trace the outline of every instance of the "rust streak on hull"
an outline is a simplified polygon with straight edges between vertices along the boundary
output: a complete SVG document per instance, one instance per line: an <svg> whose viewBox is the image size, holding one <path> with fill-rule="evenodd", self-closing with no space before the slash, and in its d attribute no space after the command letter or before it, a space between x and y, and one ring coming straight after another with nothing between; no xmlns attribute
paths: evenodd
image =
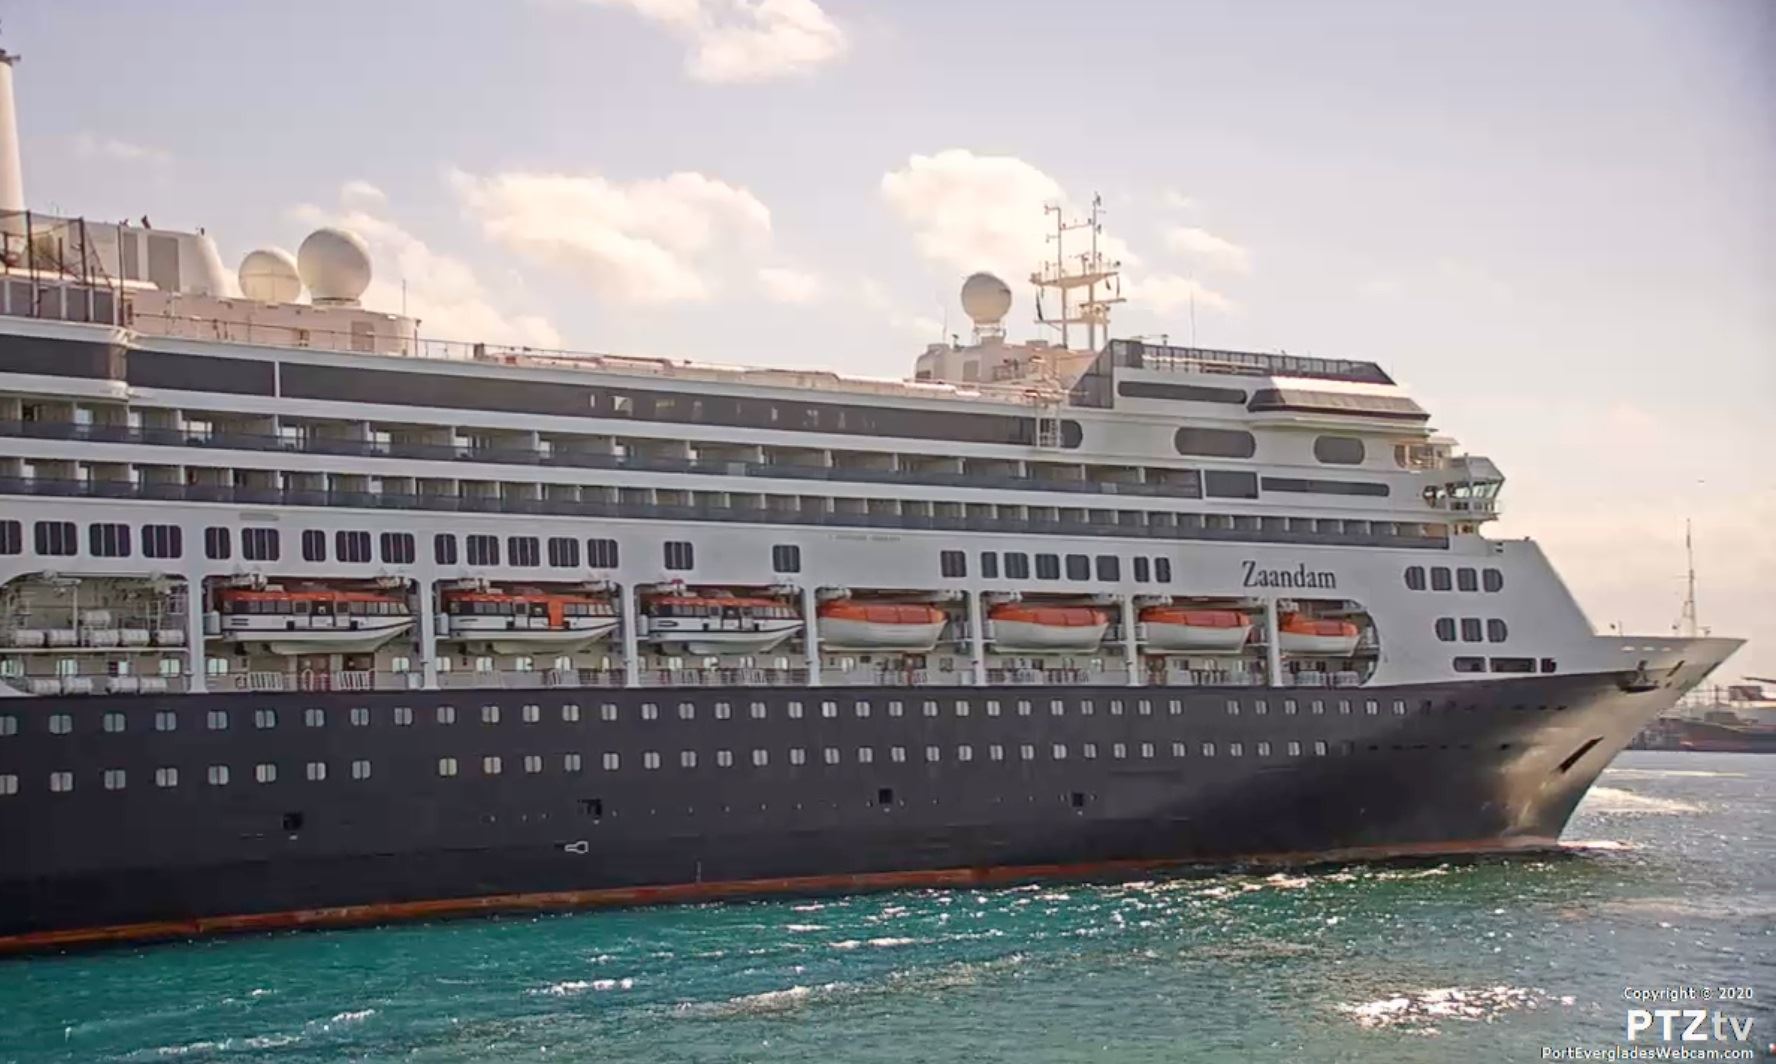
<svg viewBox="0 0 1776 1064"><path fill-rule="evenodd" d="M487 914L649 906L779 895L839 894L899 889L999 886L1031 881L1092 879L1117 874L1198 868L1282 867L1414 857L1465 856L1558 850L1558 840L1527 837L1349 849L1321 852L1257 854L1210 862L1181 859L1152 859L898 871L475 896L230 915L35 932L0 937L0 954L19 954L244 933L316 928L341 928Z"/></svg>

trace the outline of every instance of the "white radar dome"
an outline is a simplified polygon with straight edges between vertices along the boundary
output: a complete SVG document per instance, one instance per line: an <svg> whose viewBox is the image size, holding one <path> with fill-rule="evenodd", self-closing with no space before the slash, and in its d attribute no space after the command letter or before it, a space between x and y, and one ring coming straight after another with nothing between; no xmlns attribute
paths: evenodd
<svg viewBox="0 0 1776 1064"><path fill-rule="evenodd" d="M961 302L966 315L978 325L1002 322L1012 303L1012 294L1008 285L994 274L978 272L966 278L961 289Z"/></svg>
<svg viewBox="0 0 1776 1064"><path fill-rule="evenodd" d="M368 287L372 276L369 250L362 238L349 230L327 227L315 231L305 238L298 251L297 262L300 277L317 303L351 303L356 301Z"/></svg>
<svg viewBox="0 0 1776 1064"><path fill-rule="evenodd" d="M303 286L296 259L288 251L273 247L253 250L244 257L238 269L238 277L242 294L247 299L269 303L292 303L299 298Z"/></svg>

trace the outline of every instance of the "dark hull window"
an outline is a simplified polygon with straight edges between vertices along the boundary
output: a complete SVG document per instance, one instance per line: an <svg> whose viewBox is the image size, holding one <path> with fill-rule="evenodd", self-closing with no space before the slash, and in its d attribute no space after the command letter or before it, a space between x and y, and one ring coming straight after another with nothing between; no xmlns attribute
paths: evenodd
<svg viewBox="0 0 1776 1064"><path fill-rule="evenodd" d="M1174 447L1180 455L1228 458L1251 458L1255 452L1255 437L1247 431L1194 427L1185 427L1177 430L1174 437Z"/></svg>
<svg viewBox="0 0 1776 1064"><path fill-rule="evenodd" d="M1209 470L1204 473L1204 483L1207 496L1221 498L1252 499L1258 498L1258 477L1254 473L1235 471Z"/></svg>

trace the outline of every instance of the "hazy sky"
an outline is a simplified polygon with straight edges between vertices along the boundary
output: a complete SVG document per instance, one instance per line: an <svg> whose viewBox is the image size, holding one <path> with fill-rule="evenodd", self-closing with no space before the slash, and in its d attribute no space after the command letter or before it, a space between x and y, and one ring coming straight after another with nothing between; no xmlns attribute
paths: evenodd
<svg viewBox="0 0 1776 1064"><path fill-rule="evenodd" d="M1043 251L1041 204L1103 195L1133 296L1114 331L1191 336L1205 345L1379 359L1433 411L1435 426L1498 461L1509 479L1498 534L1542 540L1597 625L1668 633L1682 602L1683 518L1695 519L1703 624L1755 641L1716 677L1776 673L1776 4L1763 0L1489 0L1483 3L962 0L306 0L298 5L209 0L0 2L1 44L25 57L16 70L28 200L35 208L211 231L229 263L263 243L293 248L317 220L344 220L371 238L387 310L405 295L427 334L904 376L923 343L963 327L952 293L969 268L994 267L1015 281ZM1036 335L1028 289L1018 284L1013 335Z"/></svg>

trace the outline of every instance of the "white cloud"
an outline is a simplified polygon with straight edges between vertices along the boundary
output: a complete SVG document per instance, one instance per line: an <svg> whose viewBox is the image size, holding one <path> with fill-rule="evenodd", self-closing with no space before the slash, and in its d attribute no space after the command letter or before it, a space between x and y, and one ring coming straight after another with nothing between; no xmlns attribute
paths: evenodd
<svg viewBox="0 0 1776 1064"><path fill-rule="evenodd" d="M790 267L768 266L757 270L758 284L768 300L781 303L804 304L820 299L825 287L817 276Z"/></svg>
<svg viewBox="0 0 1776 1064"><path fill-rule="evenodd" d="M1178 226L1166 232L1166 243L1171 250L1187 258L1199 268L1245 274L1251 273L1251 254L1249 249L1198 227Z"/></svg>
<svg viewBox="0 0 1776 1064"><path fill-rule="evenodd" d="M1233 314L1238 308L1234 302L1222 293L1209 289L1193 278L1189 278L1174 274L1156 274L1134 278L1124 283L1124 294L1130 301L1160 313L1167 313L1188 308L1193 302L1197 309Z"/></svg>
<svg viewBox="0 0 1776 1064"><path fill-rule="evenodd" d="M387 195L377 186L368 181L360 179L352 179L342 185L340 195L341 201L347 205L371 209L385 205L388 200Z"/></svg>
<svg viewBox="0 0 1776 1064"><path fill-rule="evenodd" d="M1170 209L1181 211L1193 211L1199 207L1198 201L1176 189L1167 189L1162 194L1161 201L1164 206Z"/></svg>
<svg viewBox="0 0 1776 1064"><path fill-rule="evenodd" d="M172 161L172 155L166 150L119 139L82 132L74 135L73 142L76 154L86 159L102 159L116 162L167 165Z"/></svg>
<svg viewBox="0 0 1776 1064"><path fill-rule="evenodd" d="M481 177L456 171L450 178L461 203L491 241L532 261L580 275L601 295L619 301L654 304L707 299L715 286L714 273L741 249L766 245L772 228L768 208L748 191L698 173L682 172L663 178L620 183L595 175L510 172Z"/></svg>
<svg viewBox="0 0 1776 1064"><path fill-rule="evenodd" d="M398 223L363 205L363 188L355 181L341 189L342 208L333 209L301 204L290 213L307 225L338 225L358 233L370 247L375 276L362 301L366 307L386 312L399 312L405 304L407 315L420 319L422 335L436 338L542 347L561 347L563 339L551 322L539 315L510 313L498 307L493 294L466 261L435 250Z"/></svg>
<svg viewBox="0 0 1776 1064"><path fill-rule="evenodd" d="M662 26L687 42L686 71L696 80L714 83L754 82L807 74L839 58L849 46L845 33L814 0L592 0L596 3L624 7Z"/></svg>

